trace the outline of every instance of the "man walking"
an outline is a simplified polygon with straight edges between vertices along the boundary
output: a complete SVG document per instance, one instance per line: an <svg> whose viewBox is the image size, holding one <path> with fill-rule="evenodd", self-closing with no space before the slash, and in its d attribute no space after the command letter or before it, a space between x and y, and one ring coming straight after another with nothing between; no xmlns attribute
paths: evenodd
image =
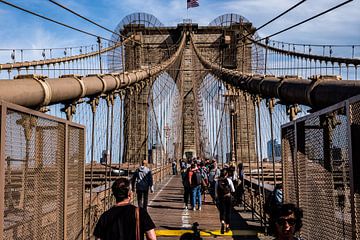
<svg viewBox="0 0 360 240"><path fill-rule="evenodd" d="M218 205L220 214L221 228L221 234L224 234L224 231L229 232L230 217L232 205L231 198L231 193L235 191L233 184L233 183L228 177L228 173L226 169L222 169L218 180L215 185L215 191L216 197L218 200Z"/></svg>
<svg viewBox="0 0 360 240"><path fill-rule="evenodd" d="M192 210L195 211L196 211L196 203L198 200L198 210L202 211L201 210L201 200L202 202L201 195L201 178L202 180L201 174L195 163L192 163L190 169L189 173L188 178L190 184L191 190L191 200Z"/></svg>
<svg viewBox="0 0 360 240"><path fill-rule="evenodd" d="M143 208L146 212L147 211L148 199L148 193L150 189L151 193L153 193L154 192L153 187L153 179L151 170L147 167L147 160L143 160L141 166L137 169L132 178L132 189L134 189L134 184L136 188L137 199L138 203L138 206Z"/></svg>
<svg viewBox="0 0 360 240"><path fill-rule="evenodd" d="M117 203L111 208L102 214L96 225L94 232L95 239L108 240L116 239L119 240L129 240L138 239L143 240L145 234L147 240L156 240L155 225L148 213L141 208L137 208L130 204L133 196L133 194L130 188L130 181L125 178L120 178L115 180L112 186L112 191Z"/></svg>

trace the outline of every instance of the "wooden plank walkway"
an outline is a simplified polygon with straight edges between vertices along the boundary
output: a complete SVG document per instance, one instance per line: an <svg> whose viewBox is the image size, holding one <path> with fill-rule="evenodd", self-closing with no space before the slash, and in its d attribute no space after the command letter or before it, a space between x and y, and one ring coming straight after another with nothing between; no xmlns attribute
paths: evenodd
<svg viewBox="0 0 360 240"><path fill-rule="evenodd" d="M203 201L202 210L200 211L185 210L183 202L183 189L180 175L170 176L170 177L157 185L154 194L150 194L148 211L155 223L158 239L162 240L173 239L179 239L182 234L186 232L191 232L191 227L194 222L198 222L201 233L201 237L204 239L213 239L215 238L219 240L224 239L260 239L257 234L263 232L263 229L258 221L252 219L251 212L244 211L243 208L236 207L232 213L230 228L233 230L224 234L220 234L220 224L218 211L210 196L207 193L205 204Z"/></svg>

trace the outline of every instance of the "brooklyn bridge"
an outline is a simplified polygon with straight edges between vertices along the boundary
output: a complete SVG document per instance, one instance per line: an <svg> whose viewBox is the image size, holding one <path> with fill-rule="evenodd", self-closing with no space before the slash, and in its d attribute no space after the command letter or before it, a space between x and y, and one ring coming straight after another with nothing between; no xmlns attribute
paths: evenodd
<svg viewBox="0 0 360 240"><path fill-rule="evenodd" d="M335 45L286 42L276 40L276 36L309 21L317 22L319 16L338 9L353 1L346 1L280 31L266 36L259 35L260 28L240 14L230 13L218 16L207 25L201 25L187 17L174 26L166 26L151 13L137 12L112 20L118 23L107 36L93 35L94 44L75 47L42 48L0 48L0 65L0 239L94 239L93 232L100 215L116 203L111 191L111 182L120 177L130 178L143 160L147 160L152 171L155 190L149 197L148 211L155 224L157 239L179 239L184 233L193 232L192 224L198 222L201 239L268 239L269 215L264 207L276 185L283 185L283 202L294 204L304 210L303 225L299 233L300 239L360 239L360 151L356 150L360 145L360 83L359 79L360 43ZM218 209L207 190L201 211L191 211L184 208L180 161L192 159L216 162L219 167L242 166L242 171L236 168L243 194L236 200L231 212L230 231L221 234ZM10 2L0 0L1 10L25 12L42 21L49 21L57 27L71 28L85 35L92 34ZM71 12L86 21L97 23L65 6L51 0L63 11ZM301 2L269 21L268 24L301 5ZM174 174L174 161L179 174ZM136 197L131 201L136 205Z"/></svg>

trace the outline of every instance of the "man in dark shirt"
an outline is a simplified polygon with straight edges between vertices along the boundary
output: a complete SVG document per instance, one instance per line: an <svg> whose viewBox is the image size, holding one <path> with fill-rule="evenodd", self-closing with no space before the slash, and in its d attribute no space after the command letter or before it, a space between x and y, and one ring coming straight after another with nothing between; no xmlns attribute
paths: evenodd
<svg viewBox="0 0 360 240"><path fill-rule="evenodd" d="M132 240L136 239L136 207L130 204L133 194L130 188L130 181L125 178L119 178L113 183L112 188L113 195L116 199L116 203L114 207L111 208L102 214L94 230L94 236L98 239L106 240L110 239L115 240ZM139 208L140 240L144 240L144 233L147 240L156 240L155 225L147 212L143 209Z"/></svg>

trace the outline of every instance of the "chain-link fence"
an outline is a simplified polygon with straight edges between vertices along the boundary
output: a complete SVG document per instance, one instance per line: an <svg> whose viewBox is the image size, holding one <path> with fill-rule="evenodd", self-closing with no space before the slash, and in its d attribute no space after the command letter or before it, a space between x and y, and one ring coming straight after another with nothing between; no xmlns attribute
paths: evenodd
<svg viewBox="0 0 360 240"><path fill-rule="evenodd" d="M360 172L358 160L360 155L358 147L360 132L360 95L333 106L299 119L282 127L282 149L284 173L284 190L285 202L291 202L302 208L304 212L303 226L301 230L301 236L305 239L359 239L360 220L359 215L360 204L359 199L359 176Z"/></svg>
<svg viewBox="0 0 360 240"><path fill-rule="evenodd" d="M0 192L3 192L0 205L0 228L2 232L0 239L83 239L83 233L84 153L84 127L24 108L2 102L0 102L1 111L1 158L0 169L1 173Z"/></svg>

